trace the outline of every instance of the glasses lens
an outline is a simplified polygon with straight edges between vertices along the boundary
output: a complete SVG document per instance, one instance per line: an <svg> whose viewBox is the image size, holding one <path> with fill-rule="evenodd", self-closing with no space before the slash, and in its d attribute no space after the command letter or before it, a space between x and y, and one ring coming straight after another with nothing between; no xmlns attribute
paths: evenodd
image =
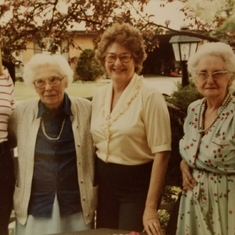
<svg viewBox="0 0 235 235"><path fill-rule="evenodd" d="M224 75L228 73L228 71L218 71L213 73L213 78L215 79L219 79L223 77Z"/></svg>
<svg viewBox="0 0 235 235"><path fill-rule="evenodd" d="M106 56L106 60L108 63L112 63L116 61L117 57L116 55L108 55Z"/></svg>
<svg viewBox="0 0 235 235"><path fill-rule="evenodd" d="M42 79L37 79L37 81L36 79L34 83L36 87L40 88L45 86L45 81Z"/></svg>
<svg viewBox="0 0 235 235"><path fill-rule="evenodd" d="M208 73L204 72L199 72L198 74L197 72L197 77L202 80L203 80L207 79L208 75Z"/></svg>
<svg viewBox="0 0 235 235"><path fill-rule="evenodd" d="M120 55L119 57L121 61L121 62L126 63L128 63L131 59L131 55L130 54L126 54L124 55Z"/></svg>
<svg viewBox="0 0 235 235"><path fill-rule="evenodd" d="M49 82L51 86L56 86L60 84L61 80L61 78L60 77L52 76L53 77L49 78Z"/></svg>

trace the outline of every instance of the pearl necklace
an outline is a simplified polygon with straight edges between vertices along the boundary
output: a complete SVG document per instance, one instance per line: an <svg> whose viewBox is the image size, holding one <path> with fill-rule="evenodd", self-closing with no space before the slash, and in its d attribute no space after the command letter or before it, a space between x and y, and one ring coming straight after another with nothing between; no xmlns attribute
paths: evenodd
<svg viewBox="0 0 235 235"><path fill-rule="evenodd" d="M49 136L48 135L46 132L44 122L42 118L42 131L45 137L49 139L50 140L59 140L63 131L63 130L65 123L66 118L64 118L60 131L57 137L54 138Z"/></svg>
<svg viewBox="0 0 235 235"><path fill-rule="evenodd" d="M222 113L232 99L230 95L229 95L223 106L222 106L220 111L212 122L207 128L203 129L200 127L201 121L202 112L202 108L205 104L205 98L202 102L199 109L198 126L197 124L198 128L198 133L205 133L210 130L210 129L215 123L219 118Z"/></svg>

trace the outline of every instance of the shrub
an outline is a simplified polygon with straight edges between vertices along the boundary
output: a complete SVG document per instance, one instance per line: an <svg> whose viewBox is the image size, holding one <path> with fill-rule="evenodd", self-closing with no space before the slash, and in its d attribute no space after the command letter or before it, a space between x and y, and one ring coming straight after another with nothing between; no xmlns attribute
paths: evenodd
<svg viewBox="0 0 235 235"><path fill-rule="evenodd" d="M184 87L179 83L177 86L177 91L173 92L171 96L165 98L167 102L171 122L172 144L172 152L167 171L165 185L162 197L161 208L165 205L170 205L164 210L160 211L159 218L161 222L162 228L165 230L166 234L175 234L176 224L178 212L178 203L176 200L180 191L182 184L182 178L180 169L180 165L181 157L179 151L179 142L183 135L183 123L185 118L187 114L187 108L190 103L202 97L191 80L189 85Z"/></svg>
<svg viewBox="0 0 235 235"><path fill-rule="evenodd" d="M95 51L91 49L85 49L81 54L78 60L75 70L80 80L85 81L92 81L96 80L99 76L103 75L103 72L97 61L94 57L95 53Z"/></svg>
<svg viewBox="0 0 235 235"><path fill-rule="evenodd" d="M184 87L179 83L178 83L176 91L172 93L172 95L166 98L167 103L170 116L171 123L172 143L172 155L169 161L168 169L166 177L166 185L181 186L181 174L179 164L180 166L181 157L179 151L179 142L183 135L183 123L185 118L187 114L187 109L189 104L194 101L202 97L200 93L198 92L196 87L192 81L190 81L189 85Z"/></svg>
<svg viewBox="0 0 235 235"><path fill-rule="evenodd" d="M167 101L172 104L179 108L184 116L186 116L187 112L188 105L192 102L198 99L202 98L202 95L198 92L196 87L192 81L190 79L189 85L184 87L179 82L177 85L178 90L174 91L171 96L167 98Z"/></svg>

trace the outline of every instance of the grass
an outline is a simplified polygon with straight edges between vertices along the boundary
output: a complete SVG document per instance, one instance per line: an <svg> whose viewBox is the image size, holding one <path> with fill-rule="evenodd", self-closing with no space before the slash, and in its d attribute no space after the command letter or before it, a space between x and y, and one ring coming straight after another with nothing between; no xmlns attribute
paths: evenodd
<svg viewBox="0 0 235 235"><path fill-rule="evenodd" d="M75 82L69 85L69 87L64 91L68 94L72 96L85 97L89 97L93 96L96 91L99 87L103 86L108 83L108 80L98 80L100 81L92 82L84 82L78 81L80 82ZM34 97L38 97L38 95L35 90L25 85L24 82L19 82L18 80L15 84L15 88L14 97L16 101L19 101L34 98Z"/></svg>

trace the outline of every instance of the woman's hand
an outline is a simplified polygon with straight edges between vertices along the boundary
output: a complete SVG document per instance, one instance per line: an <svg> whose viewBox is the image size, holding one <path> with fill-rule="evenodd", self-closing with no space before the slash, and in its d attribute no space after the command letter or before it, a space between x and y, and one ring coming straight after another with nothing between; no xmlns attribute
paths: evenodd
<svg viewBox="0 0 235 235"><path fill-rule="evenodd" d="M186 162L183 159L180 164L181 174L182 172L183 186L183 190L185 191L190 190L192 191L195 185L196 187L197 183L197 182L193 177L190 171L190 169Z"/></svg>
<svg viewBox="0 0 235 235"><path fill-rule="evenodd" d="M157 209L155 208L145 208L144 214L143 217L144 232L147 232L148 235L163 235L160 223L158 218Z"/></svg>

